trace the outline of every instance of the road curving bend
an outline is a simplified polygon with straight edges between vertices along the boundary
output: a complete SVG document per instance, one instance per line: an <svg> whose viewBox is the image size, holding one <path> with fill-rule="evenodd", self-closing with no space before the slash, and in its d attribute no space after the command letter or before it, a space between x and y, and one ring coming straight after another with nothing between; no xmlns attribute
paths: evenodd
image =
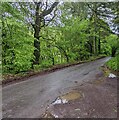
<svg viewBox="0 0 119 120"><path fill-rule="evenodd" d="M106 57L101 59L100 59L90 62L77 65L69 67L47 74L40 76L33 77L26 81L22 81L18 83L11 84L4 87L3 87L2 91L3 113L3 118L38 118L42 115L49 104L53 102L53 100L59 96L59 95L63 94L71 89L76 86L95 79L97 74L101 74L102 72L100 68L104 63L110 59L110 57Z"/></svg>

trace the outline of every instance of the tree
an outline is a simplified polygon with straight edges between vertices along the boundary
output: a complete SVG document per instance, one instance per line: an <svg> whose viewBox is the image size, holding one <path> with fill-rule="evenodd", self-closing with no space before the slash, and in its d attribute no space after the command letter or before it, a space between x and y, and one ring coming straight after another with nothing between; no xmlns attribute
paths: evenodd
<svg viewBox="0 0 119 120"><path fill-rule="evenodd" d="M80 60L84 60L88 59L92 56L97 56L100 54L104 54L108 55L112 53L112 56L116 56L118 52L117 47L111 46L110 41L110 37L114 38L115 34L119 34L116 28L118 28L118 12L116 3L79 3L72 2L70 3L63 3L58 6L58 2L46 1L41 2L29 2L31 3L25 2L24 3L18 2L14 2L16 3L10 2L2 3L2 15L1 19L2 27L2 35L3 43L2 45L3 49L2 53L3 59L3 67L5 72L9 71L12 72L17 73L30 70L33 68L35 69L38 68L42 69L56 64L60 64L68 62L72 62ZM116 25L115 30L111 29ZM56 17L56 12L58 14Z"/></svg>
<svg viewBox="0 0 119 120"><path fill-rule="evenodd" d="M35 37L34 42L34 48L35 46L34 54L35 58L33 62L33 64L39 64L40 52L40 35L41 27L44 27L45 25L45 16L49 15L58 4L58 2L54 2L51 6L52 7L48 8L47 3L46 1L46 5L45 8L41 13L39 13L40 9L40 5L43 6L40 4L44 4L41 2L37 2L39 3L34 3L36 4L35 19L35 24L32 24L34 29L34 39ZM53 15L52 19L48 20L51 21L54 17ZM44 23L42 26L42 22L44 21Z"/></svg>
<svg viewBox="0 0 119 120"><path fill-rule="evenodd" d="M114 57L115 57L116 53L118 49L118 47L119 39L117 35L110 34L106 39L108 43L111 47L111 56Z"/></svg>
<svg viewBox="0 0 119 120"><path fill-rule="evenodd" d="M31 62L33 58L33 37L31 33L29 31L26 25L23 21L23 17L21 15L20 11L18 11L18 9L13 8L12 4L10 3L3 3L2 6L2 15L1 19L2 25L2 56L3 72L7 72L8 71L17 73L20 72L29 70L31 66Z"/></svg>

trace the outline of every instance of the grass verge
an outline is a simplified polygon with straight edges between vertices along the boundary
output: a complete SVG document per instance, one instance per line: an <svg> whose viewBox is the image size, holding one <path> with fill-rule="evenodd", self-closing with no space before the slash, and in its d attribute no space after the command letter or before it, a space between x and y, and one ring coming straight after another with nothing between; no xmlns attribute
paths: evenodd
<svg viewBox="0 0 119 120"><path fill-rule="evenodd" d="M107 61L105 65L110 69L114 71L117 71L118 73L119 69L119 62L118 64L119 59L119 55L115 56L117 57L112 57L108 62Z"/></svg>

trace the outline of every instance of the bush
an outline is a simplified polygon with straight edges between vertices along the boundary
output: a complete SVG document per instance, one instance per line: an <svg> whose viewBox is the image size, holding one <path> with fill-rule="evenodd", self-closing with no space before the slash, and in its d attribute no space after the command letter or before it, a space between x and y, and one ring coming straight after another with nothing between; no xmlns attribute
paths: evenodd
<svg viewBox="0 0 119 120"><path fill-rule="evenodd" d="M114 57L107 62L106 65L111 69L117 71L119 71L119 64L118 63L119 59L119 55L116 55L118 56Z"/></svg>

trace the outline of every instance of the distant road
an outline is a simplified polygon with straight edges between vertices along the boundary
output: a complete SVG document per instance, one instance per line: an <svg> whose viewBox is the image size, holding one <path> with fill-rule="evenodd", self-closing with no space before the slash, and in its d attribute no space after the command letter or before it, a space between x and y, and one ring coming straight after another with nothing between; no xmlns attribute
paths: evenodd
<svg viewBox="0 0 119 120"><path fill-rule="evenodd" d="M29 78L29 80L24 81L9 85L8 85L3 88L3 118L40 118L46 107L55 100L56 97L71 89L76 86L88 81L90 81L96 78L96 75L101 73L101 70L98 68L101 66L107 61L111 58L110 57L106 57L98 60L86 63L81 64L66 68L62 69L58 71L43 75L35 77Z"/></svg>

